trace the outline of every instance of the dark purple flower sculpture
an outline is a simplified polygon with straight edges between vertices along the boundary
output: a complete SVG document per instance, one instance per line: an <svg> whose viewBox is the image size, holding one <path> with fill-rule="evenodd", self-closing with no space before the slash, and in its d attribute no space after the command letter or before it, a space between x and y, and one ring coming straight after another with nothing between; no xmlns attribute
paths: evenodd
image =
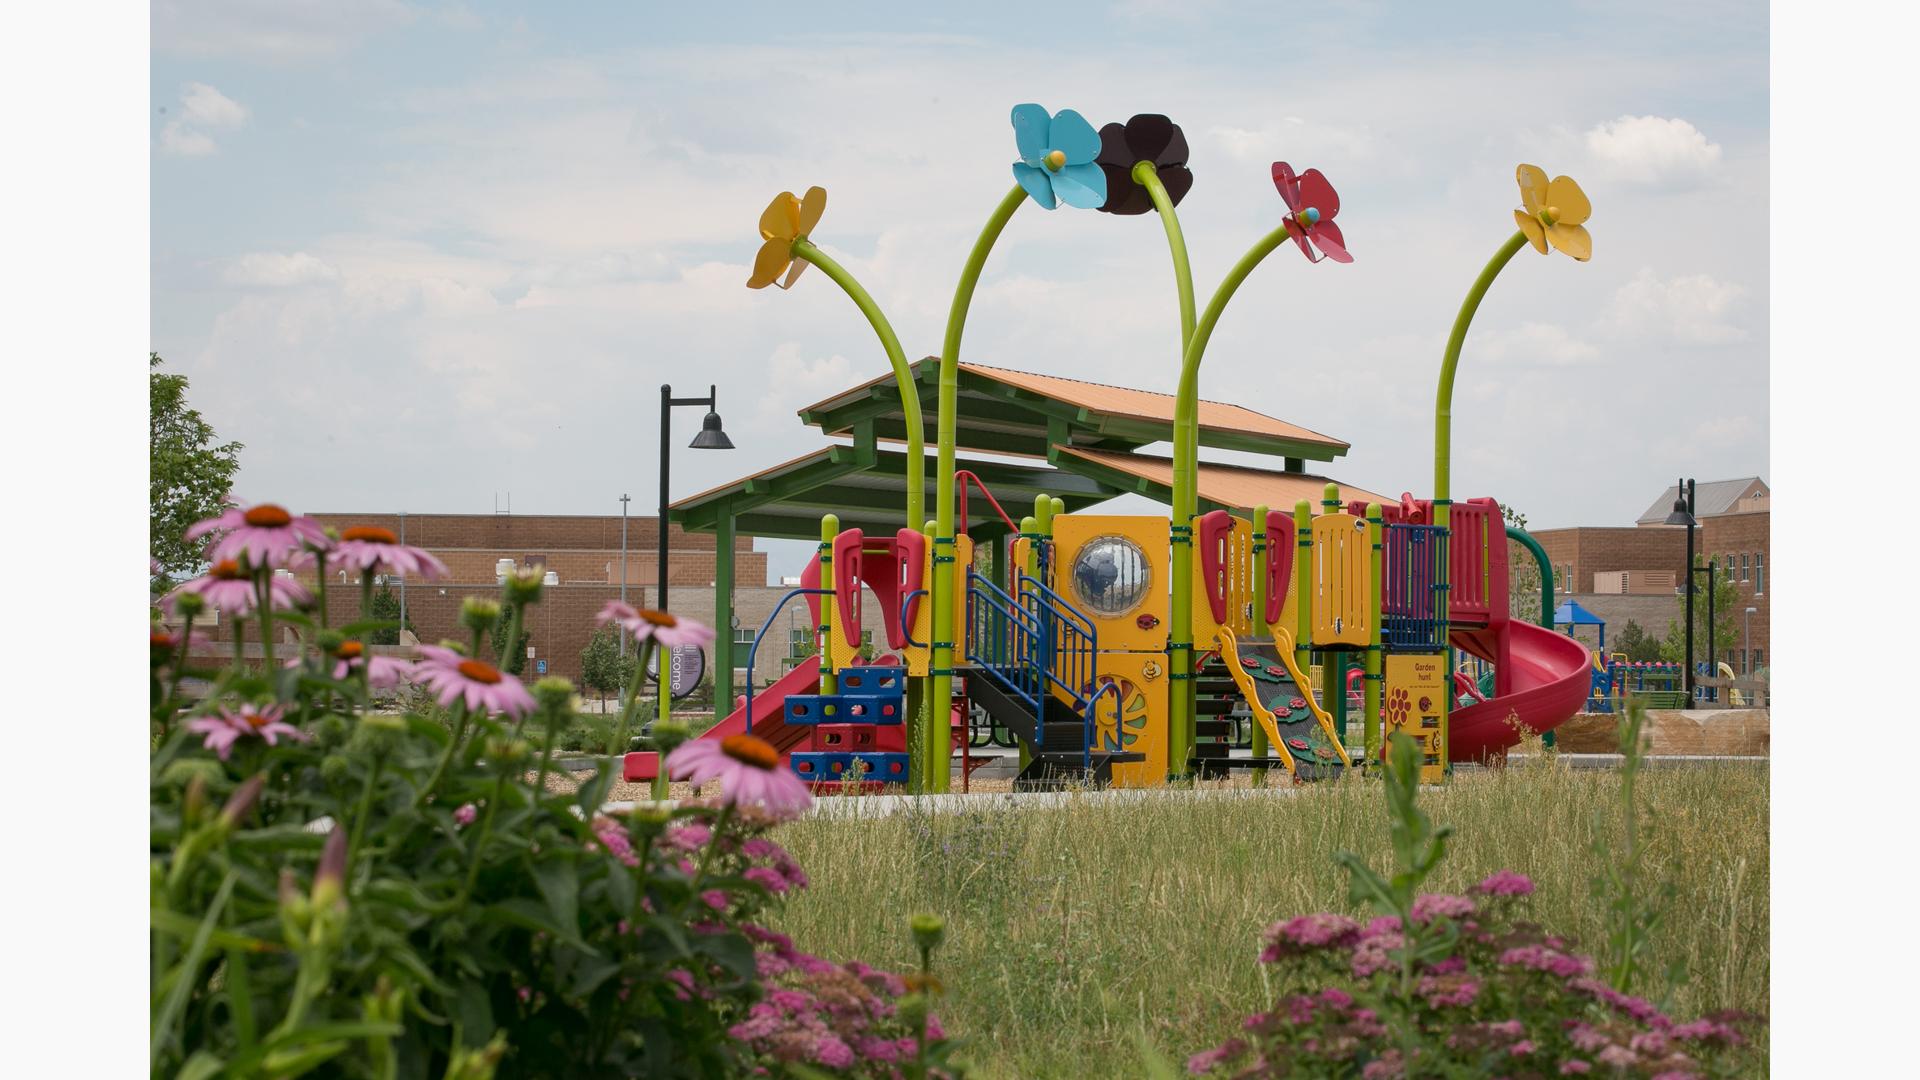
<svg viewBox="0 0 1920 1080"><path fill-rule="evenodd" d="M1096 161L1106 175L1108 196L1100 211L1135 216L1155 209L1146 188L1134 182L1131 174L1135 163L1151 161L1173 204L1177 206L1191 188L1194 177L1186 166L1188 146L1182 130L1167 117L1159 114L1138 114L1125 123L1109 123L1100 130L1101 148Z"/></svg>

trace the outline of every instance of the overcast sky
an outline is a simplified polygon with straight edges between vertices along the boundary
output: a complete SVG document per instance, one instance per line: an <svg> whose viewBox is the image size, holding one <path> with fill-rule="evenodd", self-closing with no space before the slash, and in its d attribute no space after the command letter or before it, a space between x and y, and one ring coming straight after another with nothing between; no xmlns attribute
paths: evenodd
<svg viewBox="0 0 1920 1080"><path fill-rule="evenodd" d="M1320 168L1339 190L1352 265L1310 265L1290 248L1271 256L1225 313L1207 356L1200 391L1347 439L1354 449L1326 471L1377 491L1431 489L1434 382L1451 319L1479 268L1512 231L1517 162L1576 177L1593 202L1591 263L1523 251L1487 297L1465 349L1455 403L1453 491L1513 503L1538 527L1629 523L1672 478L1768 475L1768 39L1764 4L1667 2L1281 5L1134 0L1108 5L979 4L916 15L896 4L838 5L830 17L797 5L408 4L392 0L154 3L152 76L153 348L193 380L192 399L224 436L245 442L237 494L325 511L489 512L510 492L515 513L617 513L622 490L647 514L656 497L658 385L693 394L716 382L735 453L675 455L676 497L821 446L794 409L887 369L884 354L850 302L817 271L790 292L746 290L759 213L776 191L824 185L831 199L813 239L860 277L888 313L911 357L936 352L955 276L985 217L1011 183L1010 106L1027 100L1103 122L1164 111L1187 131L1195 187L1180 208L1202 303L1239 253L1280 219L1269 163ZM1177 379L1179 318L1158 220L1028 206L1015 217L989 264L967 325L967 360L1171 392ZM681 446L700 416L680 411Z"/></svg>

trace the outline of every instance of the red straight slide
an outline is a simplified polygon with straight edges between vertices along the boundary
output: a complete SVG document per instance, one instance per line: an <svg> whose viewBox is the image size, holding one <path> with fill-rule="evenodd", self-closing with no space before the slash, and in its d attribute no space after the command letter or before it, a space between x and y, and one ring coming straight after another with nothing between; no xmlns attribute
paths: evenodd
<svg viewBox="0 0 1920 1080"><path fill-rule="evenodd" d="M1521 735L1507 719L1512 715L1534 733L1549 731L1581 711L1589 694L1591 658L1584 644L1569 636L1517 620L1504 623L1504 643L1490 630L1454 631L1451 643L1467 652L1501 667L1503 690L1487 701L1455 710L1449 718L1449 758L1456 761L1481 761L1519 743Z"/></svg>
<svg viewBox="0 0 1920 1080"><path fill-rule="evenodd" d="M790 725L783 722L785 698L792 694L810 694L818 692L820 660L816 655L802 662L767 688L756 692L753 698L752 734L768 742L780 753L783 764L788 755L807 739L812 729L806 726ZM654 751L636 751L625 754L622 773L627 781L653 780L658 771L658 754ZM746 709L742 704L723 720L696 738L716 740L747 732Z"/></svg>

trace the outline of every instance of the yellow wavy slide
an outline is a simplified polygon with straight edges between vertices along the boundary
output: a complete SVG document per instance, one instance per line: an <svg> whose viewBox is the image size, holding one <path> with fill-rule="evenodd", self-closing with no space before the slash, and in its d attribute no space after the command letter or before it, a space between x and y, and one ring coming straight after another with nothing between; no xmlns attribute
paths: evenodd
<svg viewBox="0 0 1920 1080"><path fill-rule="evenodd" d="M1266 732L1270 748L1278 753L1285 762L1288 771L1297 774L1297 768L1273 715L1263 702L1254 679L1240 662L1239 643L1230 628L1219 627L1216 634L1215 647L1254 717ZM1309 678L1295 664L1293 638L1283 629L1275 626L1273 644L1278 656L1345 767L1351 767L1342 739L1330 716L1315 699Z"/></svg>

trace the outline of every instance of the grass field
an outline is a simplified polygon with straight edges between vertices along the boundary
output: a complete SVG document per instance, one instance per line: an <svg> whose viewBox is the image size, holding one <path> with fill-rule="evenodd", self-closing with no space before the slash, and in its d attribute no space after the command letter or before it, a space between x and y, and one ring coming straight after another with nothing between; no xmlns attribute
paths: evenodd
<svg viewBox="0 0 1920 1080"><path fill-rule="evenodd" d="M1365 854L1378 869L1391 865L1379 784L1352 779L1307 788L1290 797L1204 797L1170 792L1133 805L1078 801L1062 808L995 809L850 821L818 816L783 827L778 835L808 870L812 883L775 920L810 952L904 970L917 965L904 928L910 913L933 910L948 918L948 938L936 964L948 990L942 1012L950 1030L971 1037L970 1064L985 1077L1140 1076L1142 1037L1175 1062L1222 1039L1267 997L1256 956L1259 931L1278 918L1320 910L1356 911L1331 854L1344 848ZM1653 771L1641 777L1642 810L1651 815L1648 866L1676 886L1675 899L1656 941L1655 967L1679 964L1670 1004L1683 1016L1726 1006L1768 1011L1768 773L1760 767L1729 765ZM1427 889L1458 892L1497 868L1517 869L1537 881L1534 916L1549 928L1587 943L1600 938L1601 912L1589 892L1595 830L1610 838L1620 832L1617 774L1541 764L1463 777L1420 798L1436 821L1456 829L1448 858ZM1663 981L1642 991L1658 1001L1668 992Z"/></svg>

